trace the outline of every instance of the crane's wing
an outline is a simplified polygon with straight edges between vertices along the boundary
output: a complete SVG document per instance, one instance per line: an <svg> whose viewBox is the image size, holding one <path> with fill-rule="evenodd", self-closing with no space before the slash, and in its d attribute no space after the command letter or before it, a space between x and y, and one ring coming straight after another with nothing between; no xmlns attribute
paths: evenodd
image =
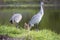
<svg viewBox="0 0 60 40"><path fill-rule="evenodd" d="M33 19L37 16L35 15L31 18Z"/></svg>
<svg viewBox="0 0 60 40"><path fill-rule="evenodd" d="M41 16L39 15L34 15L30 21L29 23L31 24L35 24L40 22L41 18Z"/></svg>
<svg viewBox="0 0 60 40"><path fill-rule="evenodd" d="M40 11L31 18L34 19L34 18L39 16L39 12L41 15L41 11Z"/></svg>

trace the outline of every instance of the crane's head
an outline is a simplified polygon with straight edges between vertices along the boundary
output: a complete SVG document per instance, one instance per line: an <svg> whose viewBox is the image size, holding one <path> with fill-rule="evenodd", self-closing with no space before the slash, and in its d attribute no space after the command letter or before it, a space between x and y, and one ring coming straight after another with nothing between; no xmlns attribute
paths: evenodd
<svg viewBox="0 0 60 40"><path fill-rule="evenodd" d="M44 5L44 2L41 2L41 5Z"/></svg>

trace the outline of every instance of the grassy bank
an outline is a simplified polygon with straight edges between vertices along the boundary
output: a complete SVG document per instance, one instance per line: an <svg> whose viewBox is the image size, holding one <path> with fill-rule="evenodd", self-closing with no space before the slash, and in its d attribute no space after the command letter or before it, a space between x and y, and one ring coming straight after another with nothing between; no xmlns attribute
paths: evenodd
<svg viewBox="0 0 60 40"><path fill-rule="evenodd" d="M28 39L35 40L60 40L60 34L58 34L53 31L46 29L39 30L38 32L33 30L32 29L29 33L27 30L20 28L21 29L16 29L16 28L12 26L8 26L4 25L5 26L0 26L0 35L8 35L10 37L14 37L18 38L25 37L26 40L30 40Z"/></svg>

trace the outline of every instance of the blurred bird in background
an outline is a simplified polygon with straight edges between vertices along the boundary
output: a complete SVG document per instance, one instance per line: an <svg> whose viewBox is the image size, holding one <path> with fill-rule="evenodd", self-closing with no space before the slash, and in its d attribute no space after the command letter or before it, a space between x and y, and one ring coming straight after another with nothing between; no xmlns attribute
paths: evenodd
<svg viewBox="0 0 60 40"><path fill-rule="evenodd" d="M10 19L10 23L13 24L15 24L18 29L18 25L19 23L22 19L22 15L19 13L15 13L15 15L14 13Z"/></svg>

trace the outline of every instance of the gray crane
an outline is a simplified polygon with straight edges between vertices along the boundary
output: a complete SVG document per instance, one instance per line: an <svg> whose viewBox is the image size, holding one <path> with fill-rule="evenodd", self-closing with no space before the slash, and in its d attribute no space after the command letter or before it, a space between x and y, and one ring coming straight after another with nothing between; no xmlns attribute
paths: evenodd
<svg viewBox="0 0 60 40"><path fill-rule="evenodd" d="M43 7L44 3L42 1L41 4L41 8L39 12L31 18L31 19L28 24L26 22L24 27L27 28L28 26L28 29L31 29L32 26L34 26L34 24L39 24L39 23L41 20L44 14L44 10Z"/></svg>
<svg viewBox="0 0 60 40"><path fill-rule="evenodd" d="M21 20L22 19L22 15L19 13L15 13L15 15L14 13L10 19L10 23L12 24L15 24L18 29L18 24Z"/></svg>

